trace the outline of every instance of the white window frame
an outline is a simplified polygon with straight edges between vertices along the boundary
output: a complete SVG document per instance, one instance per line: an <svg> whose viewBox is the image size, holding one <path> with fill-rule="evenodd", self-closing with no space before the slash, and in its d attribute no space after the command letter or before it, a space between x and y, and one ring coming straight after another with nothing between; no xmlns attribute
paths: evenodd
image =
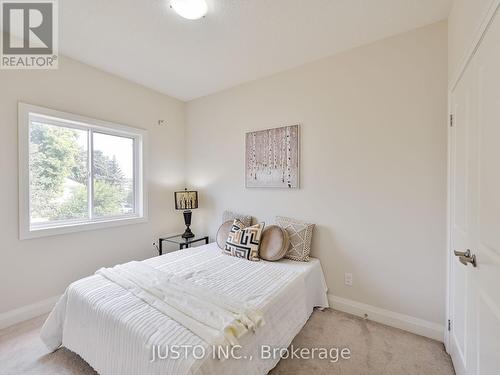
<svg viewBox="0 0 500 375"><path fill-rule="evenodd" d="M19 177L19 231L21 240L112 227L146 222L148 218L148 207L146 179L146 162L148 135L146 130L94 119L86 117L19 102L18 107ZM31 226L30 209L30 188L29 165L30 128L31 118L42 118L54 124L60 123L64 126L90 131L89 141L92 142L92 133L95 132L130 138L134 139L134 173L135 213L113 217L93 218L77 221L73 220L49 223L45 226L37 228ZM89 170L89 182L93 175ZM92 184L87 188L92 189Z"/></svg>

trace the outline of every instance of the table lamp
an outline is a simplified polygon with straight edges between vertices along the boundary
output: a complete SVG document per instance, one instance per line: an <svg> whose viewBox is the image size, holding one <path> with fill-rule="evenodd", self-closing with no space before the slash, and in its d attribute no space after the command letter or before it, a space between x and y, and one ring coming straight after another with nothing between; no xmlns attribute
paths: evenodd
<svg viewBox="0 0 500 375"><path fill-rule="evenodd" d="M185 231L182 235L182 237L187 239L195 236L190 229L192 214L191 209L198 209L198 195L197 191L188 191L187 188L183 191L174 192L175 204L175 210L183 210L183 214L186 227Z"/></svg>

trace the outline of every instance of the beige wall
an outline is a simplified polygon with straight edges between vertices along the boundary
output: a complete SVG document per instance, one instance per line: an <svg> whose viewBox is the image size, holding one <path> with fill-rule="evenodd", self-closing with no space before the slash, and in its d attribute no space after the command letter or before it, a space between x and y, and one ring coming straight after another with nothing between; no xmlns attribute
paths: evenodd
<svg viewBox="0 0 500 375"><path fill-rule="evenodd" d="M495 0L454 0L453 7L449 17L449 72L450 80L455 79L457 72L464 60L466 55L471 47L478 32L480 26Z"/></svg>
<svg viewBox="0 0 500 375"><path fill-rule="evenodd" d="M62 293L70 282L93 273L98 268L134 259L142 259L156 255L151 243L159 234L179 229L182 225L182 218L173 211L173 190L183 186L184 178L184 103L69 59L62 58L59 69L52 71L0 71L0 179L1 183L0 206L0 313L49 298ZM17 105L19 101L146 129L149 133L149 216L148 223L24 241L18 241L18 194ZM168 126L161 127L156 124L159 119L167 120Z"/></svg>
<svg viewBox="0 0 500 375"><path fill-rule="evenodd" d="M204 228L214 235L223 209L228 208L251 214L271 224L275 215L284 215L317 223L313 241L313 255L321 259L331 294L442 324L444 320L445 288L446 141L447 95L447 24L443 22L410 32L191 102L187 103L187 182L201 192L201 208L194 213L194 228ZM297 190L244 189L244 132L297 123L301 124L301 188ZM344 272L353 272L355 285L346 288L343 282Z"/></svg>
<svg viewBox="0 0 500 375"><path fill-rule="evenodd" d="M187 181L201 192L201 208L194 212L194 231L215 233L222 210L229 208L250 213L271 224L275 215L286 215L317 223L312 254L321 258L331 294L440 323L444 320L445 251L446 63L446 23L439 23L188 103L183 103L64 57L57 71L0 71L0 174L1 178L0 211L0 313L36 302L61 293L69 282L93 273L99 267L156 255L150 243L160 234L181 229L183 220L172 209L172 191L183 186L185 161L188 168ZM24 241L18 241L17 134L17 101L34 104L147 129L150 135L149 162L149 223ZM297 190L244 189L244 131L301 123L301 188ZM343 286L344 271L354 273L354 285L350 288ZM157 119L166 119L168 126L158 127ZM188 119L186 133L184 129L184 110Z"/></svg>

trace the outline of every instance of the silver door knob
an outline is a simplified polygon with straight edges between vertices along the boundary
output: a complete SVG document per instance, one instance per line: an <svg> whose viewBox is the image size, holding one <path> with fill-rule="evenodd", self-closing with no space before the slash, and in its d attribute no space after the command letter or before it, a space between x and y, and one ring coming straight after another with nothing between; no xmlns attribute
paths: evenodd
<svg viewBox="0 0 500 375"><path fill-rule="evenodd" d="M470 249L468 249L464 252L458 251L454 251L455 256L459 257L459 261L466 266L470 263L471 265L472 263L473 267L477 267L476 257L475 254L471 254L471 253Z"/></svg>

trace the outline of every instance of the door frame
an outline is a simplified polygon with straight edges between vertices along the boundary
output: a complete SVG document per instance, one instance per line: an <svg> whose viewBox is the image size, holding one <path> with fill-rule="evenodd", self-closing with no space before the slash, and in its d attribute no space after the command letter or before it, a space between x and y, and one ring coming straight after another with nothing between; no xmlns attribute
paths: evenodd
<svg viewBox="0 0 500 375"><path fill-rule="evenodd" d="M487 32L497 12L500 8L500 0L491 0L491 3L474 37L472 44L466 51L458 68L450 82L448 89L448 107L447 130L447 223L446 248L447 252L446 269L446 313L444 339L446 351L449 352L450 338L450 332L448 329L448 322L451 318L451 265L454 258L452 254L453 250L451 246L452 229L451 220L452 204L451 200L452 184L452 149L451 144L452 138L452 129L450 122L451 116L453 115L452 106L452 94L463 76L466 70L479 48L483 39Z"/></svg>

